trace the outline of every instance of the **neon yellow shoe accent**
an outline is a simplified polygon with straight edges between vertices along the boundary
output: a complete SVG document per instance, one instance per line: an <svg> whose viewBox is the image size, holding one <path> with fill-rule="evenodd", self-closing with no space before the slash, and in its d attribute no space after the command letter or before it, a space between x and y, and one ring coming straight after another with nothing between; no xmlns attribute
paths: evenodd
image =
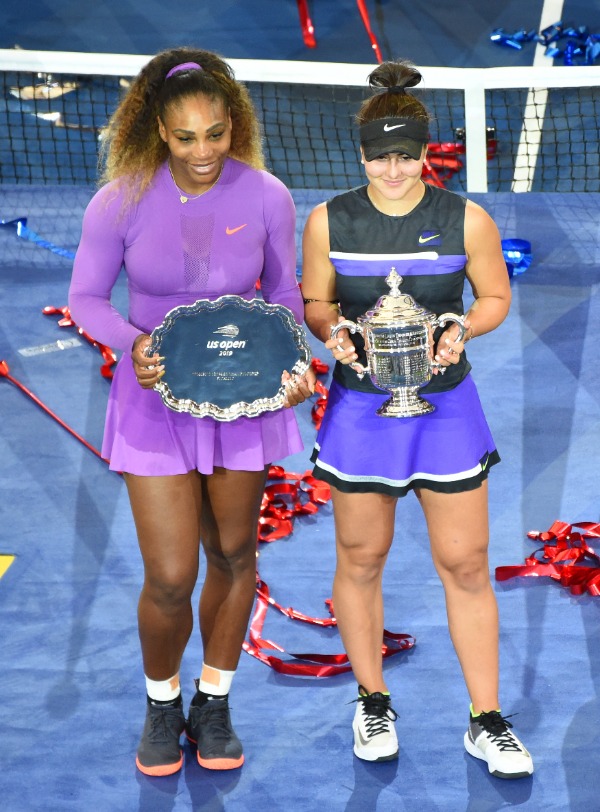
<svg viewBox="0 0 600 812"><path fill-rule="evenodd" d="M475 715L474 711L472 703L470 705L470 713L472 718L474 719L479 718L477 717L481 715L481 713ZM501 709L499 708L493 709L499 713L501 713Z"/></svg>

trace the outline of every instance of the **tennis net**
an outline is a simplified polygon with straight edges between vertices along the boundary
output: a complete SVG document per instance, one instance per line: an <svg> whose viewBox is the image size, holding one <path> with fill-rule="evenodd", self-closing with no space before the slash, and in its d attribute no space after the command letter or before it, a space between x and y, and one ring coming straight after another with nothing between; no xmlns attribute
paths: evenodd
<svg viewBox="0 0 600 812"><path fill-rule="evenodd" d="M475 192L497 191L600 192L600 66L535 67L481 69L420 67L425 83L417 91L433 116L430 147L425 172L427 181L458 191ZM150 56L13 50L0 50L0 183L37 184L95 184L98 174L98 148L102 129L130 81ZM367 78L373 65L230 59L237 78L248 86L262 123L267 164L270 170L292 189L337 190L363 184L353 116L368 93Z"/></svg>

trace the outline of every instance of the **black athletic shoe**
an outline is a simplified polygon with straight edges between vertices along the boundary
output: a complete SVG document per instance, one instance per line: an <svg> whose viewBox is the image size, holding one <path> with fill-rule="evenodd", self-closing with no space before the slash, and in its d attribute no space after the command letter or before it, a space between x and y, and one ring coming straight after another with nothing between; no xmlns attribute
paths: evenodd
<svg viewBox="0 0 600 812"><path fill-rule="evenodd" d="M534 770L532 758L522 743L515 734L511 732L512 724L498 711L483 712L476 717L470 716L469 727L464 737L464 742L467 752L477 758L487 762L489 772L495 776L507 779L526 777L532 774Z"/></svg>
<svg viewBox="0 0 600 812"><path fill-rule="evenodd" d="M180 745L179 739L185 728L185 719L180 701L177 706L169 705L156 705L148 702L145 723L137 753L136 764L139 770L146 775L157 776L166 776L174 773L181 769L183 762L183 755Z"/></svg>
<svg viewBox="0 0 600 812"><path fill-rule="evenodd" d="M201 704L196 704L198 694L190 706L186 729L187 738L197 745L197 758L200 765L208 769L217 770L227 770L239 767L244 763L243 748L231 725L228 697L218 697L207 699Z"/></svg>

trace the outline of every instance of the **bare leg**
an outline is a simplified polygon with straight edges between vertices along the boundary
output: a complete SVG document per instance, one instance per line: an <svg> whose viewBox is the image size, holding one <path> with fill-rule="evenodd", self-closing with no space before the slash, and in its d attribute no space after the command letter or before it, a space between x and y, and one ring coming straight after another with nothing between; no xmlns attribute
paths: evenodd
<svg viewBox="0 0 600 812"><path fill-rule="evenodd" d="M198 576L201 494L201 479L197 471L182 475L155 477L125 475L144 566L145 579L138 606L138 622L145 675L154 680L166 680L178 673L182 655L192 630L193 620L191 597Z"/></svg>
<svg viewBox="0 0 600 812"><path fill-rule="evenodd" d="M258 472L236 471L217 469L203 481L202 542L207 561L207 571L201 595L199 611L205 663L215 668L232 671L237 667L255 595L256 581L256 560L258 520L268 469Z"/></svg>
<svg viewBox="0 0 600 812"><path fill-rule="evenodd" d="M487 501L487 483L475 490L454 494L444 494L422 489L419 495L428 526L433 560L445 590L449 630L462 670L475 713L499 708L498 699L498 616L496 600L490 580L487 550L489 537Z"/></svg>
<svg viewBox="0 0 600 812"><path fill-rule="evenodd" d="M382 668L382 639L384 624L382 589L382 574L393 538L396 498L373 493L361 494L345 494L332 487L332 493L336 531L337 562L333 588L333 604L339 630L357 682L369 692L387 691Z"/></svg>

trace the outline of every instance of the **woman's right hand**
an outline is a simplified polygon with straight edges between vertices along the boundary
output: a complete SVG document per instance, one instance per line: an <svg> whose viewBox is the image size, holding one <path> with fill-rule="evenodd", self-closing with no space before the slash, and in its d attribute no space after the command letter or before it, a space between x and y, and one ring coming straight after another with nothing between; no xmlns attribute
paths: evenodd
<svg viewBox="0 0 600 812"><path fill-rule="evenodd" d="M160 363L165 359L155 354L154 356L147 357L147 352L152 340L150 335L142 334L135 339L132 349L131 355L136 379L140 386L145 389L151 389L164 375L164 366Z"/></svg>
<svg viewBox="0 0 600 812"><path fill-rule="evenodd" d="M332 351L333 356L335 360L343 364L353 364L359 359L354 346L350 338L349 330L345 328L340 330L336 337L328 339L325 343L325 347ZM343 316L338 317L338 323L345 320Z"/></svg>

